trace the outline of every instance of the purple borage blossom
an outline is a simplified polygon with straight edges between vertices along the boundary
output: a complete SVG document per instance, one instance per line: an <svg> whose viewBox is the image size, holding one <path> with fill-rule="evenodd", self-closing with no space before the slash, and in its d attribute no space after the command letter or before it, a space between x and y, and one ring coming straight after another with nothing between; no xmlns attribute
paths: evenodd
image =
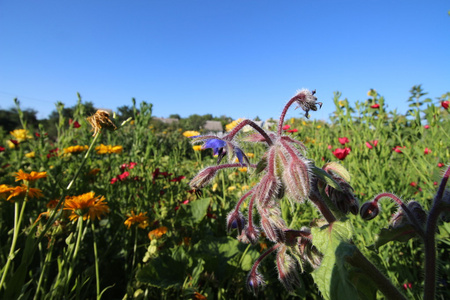
<svg viewBox="0 0 450 300"><path fill-rule="evenodd" d="M313 246L309 227L298 230L290 229L281 214L280 198L286 197L293 203L302 203L310 198L330 224L336 219L333 213L342 209L342 213L358 213L359 202L354 198L346 171L337 164L329 163L322 169L317 168L307 157L307 149L303 143L283 133L284 120L289 107L294 104L303 109L307 118L310 110L315 111L322 105L310 90L303 89L287 102L281 114L276 132L266 131L250 120L244 120L224 135L208 135L192 137L192 143L203 143L202 149L211 148L217 157L217 165L207 167L200 171L190 182L192 188L201 189L211 182L219 170L245 166L255 170L254 175L260 177L260 181L242 197L227 217L227 228L229 232L236 228L240 242L256 244L261 237L261 233L274 244L256 260L247 278L247 286L255 295L264 285L264 279L257 270L261 261L271 253L276 253L276 262L279 278L283 285L291 292L301 284L298 275L300 261L293 257L300 257L303 263L308 263L314 268L320 265L321 255ZM257 164L252 164L241 147L241 143L263 143L268 147ZM251 126L255 132L239 139L238 134L244 126ZM248 200L247 218L243 215L241 205ZM229 162L220 164L226 155ZM331 197L327 203L322 197ZM234 158L238 158L238 163L234 163ZM259 225L253 222L258 219ZM258 213L254 219L254 211Z"/></svg>

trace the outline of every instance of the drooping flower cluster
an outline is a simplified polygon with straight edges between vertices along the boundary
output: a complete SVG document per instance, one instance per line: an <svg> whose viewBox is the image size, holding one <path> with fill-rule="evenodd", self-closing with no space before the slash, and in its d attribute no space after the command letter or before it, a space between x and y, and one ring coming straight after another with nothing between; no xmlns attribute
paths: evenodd
<svg viewBox="0 0 450 300"><path fill-rule="evenodd" d="M331 198L337 208L345 213L351 212L355 215L359 209L359 205L348 182L349 176L342 176L343 172L334 165L324 166L323 170L318 168L306 157L307 151L303 143L294 139L290 136L282 133L290 128L283 125L286 112L292 104L296 104L305 111L307 118L309 110L316 111L321 104L314 95L315 93L305 89L300 91L286 104L279 120L277 132L267 132L250 120L242 120L238 123L224 136L215 135L195 136L192 143L203 143L202 149L211 148L217 157L217 165L204 168L190 181L190 186L195 189L200 189L209 184L220 170L228 168L238 168L245 167L255 169L254 173L260 177L259 183L245 193L238 202L236 206L227 216L227 226L228 232L236 228L240 242L256 244L263 233L265 237L275 244L257 259L248 276L247 281L248 288L256 294L264 284L263 276L258 272L258 267L261 261L271 253L276 252L276 262L279 278L285 287L291 291L301 283L298 277L300 267L295 257L299 257L316 268L320 263L320 253L312 246L310 229L306 228L299 230L290 229L283 218L281 212L280 199L286 197L293 203L302 203L309 198L315 204L330 223L335 220L333 214L325 204L321 194ZM242 142L263 143L268 147L258 164L252 164L237 139L237 133L246 126L252 127L256 132L245 137ZM248 203L247 218L243 213L241 208L246 200ZM228 159L228 163L220 164L225 157Z"/></svg>

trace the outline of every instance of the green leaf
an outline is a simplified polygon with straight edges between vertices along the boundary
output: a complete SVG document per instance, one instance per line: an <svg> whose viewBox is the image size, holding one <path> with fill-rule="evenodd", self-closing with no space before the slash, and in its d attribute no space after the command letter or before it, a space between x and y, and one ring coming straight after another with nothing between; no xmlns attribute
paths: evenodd
<svg viewBox="0 0 450 300"><path fill-rule="evenodd" d="M335 189L339 191L343 191L342 190L338 183L332 178L330 174L329 174L325 171L315 166L313 166L312 169L313 173L322 181L329 185Z"/></svg>
<svg viewBox="0 0 450 300"><path fill-rule="evenodd" d="M312 228L313 243L324 256L321 265L311 274L324 299L331 299L336 300L343 299L347 300L358 299L358 292L356 288L352 283L349 276L349 272L344 262L346 256L351 256L354 250L354 246L348 242L351 238L353 234L353 229L349 221L343 222L335 222L321 228Z"/></svg>
<svg viewBox="0 0 450 300"><path fill-rule="evenodd" d="M392 241L396 241L405 242L412 238L418 236L412 225L407 223L395 228L385 228L381 229L380 234L377 236L374 244L368 247L368 248L372 250L376 250L380 247Z"/></svg>

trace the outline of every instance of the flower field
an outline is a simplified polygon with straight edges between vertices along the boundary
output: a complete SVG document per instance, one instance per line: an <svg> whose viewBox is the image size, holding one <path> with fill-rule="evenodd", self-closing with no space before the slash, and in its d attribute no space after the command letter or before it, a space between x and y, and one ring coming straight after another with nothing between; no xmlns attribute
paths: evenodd
<svg viewBox="0 0 450 300"><path fill-rule="evenodd" d="M50 128L29 126L18 108L21 127L11 131L0 130L0 299L246 299L255 294L262 299L288 299L296 297L312 299L392 299L397 292L407 299L429 298L450 299L450 192L444 192L450 159L450 92L434 100L426 98L419 85L411 90L408 113L404 115L387 109L387 100L374 90L368 92L367 101L351 103L336 92L333 102L322 100L324 105L335 105L335 110L329 121L312 120L319 103L297 103L311 119L299 112L298 117L285 120L266 135L261 131L238 132L241 121L226 125L227 135L214 137L208 133L173 127L158 131L152 125L152 105L148 103L133 104L133 117L122 122L103 110L89 116L80 100L69 121L58 106L59 118L54 127L55 137L47 135ZM366 275L368 266L338 247L330 254L320 238L333 221L338 231L340 244L368 259L393 287L392 293L380 291L378 283ZM321 196L331 201L326 211L313 197L313 189L298 189L299 183L309 186L320 180L324 182ZM272 158L276 169L290 154L289 169L276 179L269 178ZM268 196L267 205L253 209L253 197L260 193ZM436 230L428 233L427 215L436 216ZM304 170L293 165L297 156L305 166L307 181L300 174ZM428 262L430 249L435 244L436 267ZM273 143L283 150L278 154L268 151ZM433 203L438 198L443 200L438 210ZM291 253L293 245L288 241L291 236L296 250ZM264 210L274 210L273 214L264 215ZM433 270L437 280L429 279Z"/></svg>

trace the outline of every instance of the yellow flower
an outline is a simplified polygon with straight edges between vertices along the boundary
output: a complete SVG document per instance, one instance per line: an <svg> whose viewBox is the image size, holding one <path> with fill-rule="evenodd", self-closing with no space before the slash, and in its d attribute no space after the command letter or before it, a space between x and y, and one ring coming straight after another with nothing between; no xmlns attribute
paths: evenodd
<svg viewBox="0 0 450 300"><path fill-rule="evenodd" d="M254 153L246 153L246 156L249 158L253 158L254 157Z"/></svg>
<svg viewBox="0 0 450 300"><path fill-rule="evenodd" d="M216 191L218 187L218 183L214 183L212 187L212 191L215 192Z"/></svg>
<svg viewBox="0 0 450 300"><path fill-rule="evenodd" d="M231 186L227 188L228 191L232 191L236 189L236 187L235 186Z"/></svg>
<svg viewBox="0 0 450 300"><path fill-rule="evenodd" d="M343 100L339 100L339 102L338 103L340 107L344 107L345 106L345 102Z"/></svg>
<svg viewBox="0 0 450 300"><path fill-rule="evenodd" d="M16 146L14 143L9 140L7 142L8 146L10 149L14 149Z"/></svg>
<svg viewBox="0 0 450 300"><path fill-rule="evenodd" d="M247 171L247 167L241 167L237 169L241 172L246 172Z"/></svg>
<svg viewBox="0 0 450 300"><path fill-rule="evenodd" d="M164 226L163 226L149 232L148 235L149 239L152 240L158 238L167 233L168 228Z"/></svg>
<svg viewBox="0 0 450 300"><path fill-rule="evenodd" d="M30 158L34 158L35 156L35 152L33 151L34 152L30 152L25 154L25 157Z"/></svg>
<svg viewBox="0 0 450 300"><path fill-rule="evenodd" d="M241 188L242 191L248 190L250 187L247 185L243 185Z"/></svg>
<svg viewBox="0 0 450 300"><path fill-rule="evenodd" d="M13 189L11 186L5 184L1 184L0 187L0 198L2 199L6 199L7 197Z"/></svg>
<svg viewBox="0 0 450 300"><path fill-rule="evenodd" d="M83 220L89 219L94 221L95 218L100 219L102 215L103 215L109 212L109 208L103 196L99 196L95 197L95 192L90 192L77 196L66 196L66 198L64 206L64 210L67 210L71 212L69 218L72 222L72 220L77 220L81 215L83 218Z"/></svg>
<svg viewBox="0 0 450 300"><path fill-rule="evenodd" d="M63 149L64 153L64 154L79 153L86 151L89 147L86 145L83 146L79 145L74 145L76 146L71 146Z"/></svg>
<svg viewBox="0 0 450 300"><path fill-rule="evenodd" d="M14 139L18 141L19 143L24 141L28 139L32 139L32 137L28 130L21 129L17 129L10 132L10 133L14 138Z"/></svg>
<svg viewBox="0 0 450 300"><path fill-rule="evenodd" d="M21 181L19 180L28 181L34 181L38 179L45 178L47 177L47 172L37 172L33 171L30 173L29 174L22 171L24 170L20 169L19 172L16 172L16 180L14 181Z"/></svg>
<svg viewBox="0 0 450 300"><path fill-rule="evenodd" d="M305 126L308 124L304 121L302 121L302 125Z"/></svg>
<svg viewBox="0 0 450 300"><path fill-rule="evenodd" d="M241 118L238 119L233 121L225 126L226 127L226 131L230 131L234 128L242 121L244 120Z"/></svg>
<svg viewBox="0 0 450 300"><path fill-rule="evenodd" d="M183 136L188 137L197 136L201 134L197 131L185 131L184 133L183 131Z"/></svg>
<svg viewBox="0 0 450 300"><path fill-rule="evenodd" d="M295 118L292 117L290 120L290 123L293 124L294 124Z"/></svg>
<svg viewBox="0 0 450 300"><path fill-rule="evenodd" d="M127 229L130 229L131 225L138 223L138 227L144 229L149 226L148 219L149 218L145 215L148 213L142 213L142 212L137 215L133 212L135 211L131 211L131 215L127 215L128 219L123 223L127 226Z"/></svg>
<svg viewBox="0 0 450 300"><path fill-rule="evenodd" d="M96 147L95 149L97 152L97 154L110 154L114 153L118 154L122 152L123 148L122 146L118 145L114 146L101 144L101 145Z"/></svg>
<svg viewBox="0 0 450 300"><path fill-rule="evenodd" d="M25 185L23 184L20 186L14 187L10 190L10 194L7 200L11 200L10 199L18 196L25 197L27 191L28 189L28 198L39 198L43 196L42 192L40 189L34 188L29 188Z"/></svg>
<svg viewBox="0 0 450 300"><path fill-rule="evenodd" d="M200 145L194 145L193 148L194 151L201 151L202 150L202 146Z"/></svg>
<svg viewBox="0 0 450 300"><path fill-rule="evenodd" d="M320 125L317 125L316 128L319 129L323 126Z"/></svg>

